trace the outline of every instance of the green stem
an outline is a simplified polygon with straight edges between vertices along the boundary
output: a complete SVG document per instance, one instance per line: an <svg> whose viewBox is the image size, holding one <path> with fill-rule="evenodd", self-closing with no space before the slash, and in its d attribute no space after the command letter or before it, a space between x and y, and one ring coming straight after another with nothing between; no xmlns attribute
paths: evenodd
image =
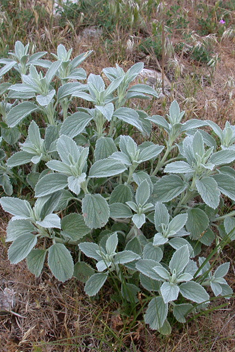
<svg viewBox="0 0 235 352"><path fill-rule="evenodd" d="M181 197L181 199L176 207L174 211L174 215L177 215L182 207L192 198L193 198L194 192L193 192L189 190L187 190L185 194Z"/></svg>
<svg viewBox="0 0 235 352"><path fill-rule="evenodd" d="M167 145L167 148L163 157L162 158L161 160L159 157L158 163L155 169L152 173L151 176L156 176L156 175L163 166L164 165L167 158L169 154L172 149L172 145Z"/></svg>
<svg viewBox="0 0 235 352"><path fill-rule="evenodd" d="M235 211L233 211L229 213L222 216L220 216L214 219L216 220L213 221L211 222L215 222L226 219L228 217L230 217L235 216Z"/></svg>
<svg viewBox="0 0 235 352"><path fill-rule="evenodd" d="M130 184L131 182L132 176L134 172L138 165L139 164L134 163L130 166L129 171L129 173L128 178L126 182L126 184Z"/></svg>

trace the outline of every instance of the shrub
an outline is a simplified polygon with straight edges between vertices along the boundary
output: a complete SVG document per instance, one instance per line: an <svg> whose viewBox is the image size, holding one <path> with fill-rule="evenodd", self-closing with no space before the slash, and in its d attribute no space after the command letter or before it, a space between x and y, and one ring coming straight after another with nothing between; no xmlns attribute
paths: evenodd
<svg viewBox="0 0 235 352"><path fill-rule="evenodd" d="M4 82L0 85L2 124L1 174L0 180L6 195L13 195L15 175L19 175L28 187L20 197L3 196L0 201L2 208L12 216L7 228L7 242L12 242L8 254L9 260L15 264L26 258L28 270L38 277L42 272L46 260L51 271L56 278L63 282L75 276L85 283L85 292L90 296L95 296L106 282L112 285L124 302L129 302L131 307L139 305L139 292L144 293L146 307L144 318L151 328L168 335L172 330L168 318L173 315L178 322L185 322L188 314L206 308L210 301L208 290L216 296L231 297L232 291L224 278L229 270L229 263L225 263L214 268L216 260L225 245L234 239L235 212L224 212L224 198L229 203L235 200L235 172L232 166L235 159L235 128L227 122L223 131L215 122L192 119L182 123L184 115L176 101L171 102L168 116L149 116L143 111L125 106L128 100L135 98L159 97L152 87L141 84L130 85L143 68L143 63L137 63L126 72L118 65L103 69L103 74L109 82L108 86L100 75L90 74L86 80L86 72L78 67L92 52L84 53L71 60L72 50L67 51L63 45L58 46L54 62L42 59L44 52L29 54L28 47L17 41L10 59L1 59L0 78L11 70L20 72L21 82L14 84ZM165 145L159 145L152 141L157 128L165 135ZM92 104L91 108L78 107L74 112L74 103L78 98ZM209 255L203 256L204 247L210 247ZM74 258L69 250L73 247L77 253ZM26 139L24 137L25 123L28 129Z"/></svg>

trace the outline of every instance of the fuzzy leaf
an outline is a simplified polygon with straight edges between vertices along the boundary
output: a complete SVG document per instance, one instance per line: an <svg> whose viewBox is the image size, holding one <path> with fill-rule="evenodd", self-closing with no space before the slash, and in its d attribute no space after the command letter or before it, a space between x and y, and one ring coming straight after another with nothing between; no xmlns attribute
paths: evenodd
<svg viewBox="0 0 235 352"><path fill-rule="evenodd" d="M108 204L106 200L99 194L88 194L83 198L82 203L82 207L83 215L85 222L88 227L92 229L101 228L107 223L110 215L110 212Z"/></svg>
<svg viewBox="0 0 235 352"><path fill-rule="evenodd" d="M144 316L145 323L149 325L151 329L156 330L163 326L163 325L168 313L168 304L165 304L162 297L154 297L150 302Z"/></svg>
<svg viewBox="0 0 235 352"><path fill-rule="evenodd" d="M46 250L38 249L33 249L29 254L26 259L27 263L27 268L28 266L29 271L37 277L39 277L43 268L44 262L45 262L46 252L47 254Z"/></svg>
<svg viewBox="0 0 235 352"><path fill-rule="evenodd" d="M37 238L35 235L31 234L26 234L17 238L11 245L8 252L8 258L12 264L16 264L20 262L21 260L25 259L37 243Z"/></svg>
<svg viewBox="0 0 235 352"><path fill-rule="evenodd" d="M201 179L196 181L196 187L198 192L202 198L205 203L210 207L214 209L218 207L220 199L220 192L218 188L218 186L216 182L213 178L209 177L204 177Z"/></svg>
<svg viewBox="0 0 235 352"><path fill-rule="evenodd" d="M209 300L209 296L205 289L198 283L190 281L191 282L187 282L180 285L180 291L183 297L197 303L201 303L205 302Z"/></svg>
<svg viewBox="0 0 235 352"><path fill-rule="evenodd" d="M96 295L102 287L107 279L108 275L107 273L98 273L94 274L88 279L84 288L85 291L87 295L92 296Z"/></svg>
<svg viewBox="0 0 235 352"><path fill-rule="evenodd" d="M69 279L73 276L74 266L73 260L71 255L69 251L63 244L59 243L55 243L49 248L48 253L48 264L50 269L55 277L60 281L64 282Z"/></svg>

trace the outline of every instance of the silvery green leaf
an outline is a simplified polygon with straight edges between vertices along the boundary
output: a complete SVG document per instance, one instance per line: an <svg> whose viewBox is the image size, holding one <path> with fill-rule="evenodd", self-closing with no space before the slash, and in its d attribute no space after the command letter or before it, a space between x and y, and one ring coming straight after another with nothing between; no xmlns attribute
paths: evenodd
<svg viewBox="0 0 235 352"><path fill-rule="evenodd" d="M211 288L215 296L217 296L221 294L222 292L222 288L220 284L215 282L211 282L210 285Z"/></svg>
<svg viewBox="0 0 235 352"><path fill-rule="evenodd" d="M37 277L39 277L43 268L47 251L46 250L38 249L33 249L28 255L26 259L27 263L28 270Z"/></svg>
<svg viewBox="0 0 235 352"><path fill-rule="evenodd" d="M96 103L96 101L90 94L80 91L75 91L74 93L73 91L72 97L77 97L93 103Z"/></svg>
<svg viewBox="0 0 235 352"><path fill-rule="evenodd" d="M86 71L84 69L80 68L76 69L73 69L70 73L65 79L72 80L82 80L86 79Z"/></svg>
<svg viewBox="0 0 235 352"><path fill-rule="evenodd" d="M20 236L14 240L14 241L11 245L8 251L8 258L12 264L16 264L20 262L21 260L25 259L34 247L36 246L37 242L37 238L35 235L31 234L25 234L21 236Z"/></svg>
<svg viewBox="0 0 235 352"><path fill-rule="evenodd" d="M129 218L133 215L130 209L127 205L117 202L119 203L114 203L110 204L110 217L115 218L113 219L124 218Z"/></svg>
<svg viewBox="0 0 235 352"><path fill-rule="evenodd" d="M135 237L133 238L129 241L128 242L126 245L125 250L130 250L135 253L140 255L141 253L142 255L142 247L140 241L138 237Z"/></svg>
<svg viewBox="0 0 235 352"><path fill-rule="evenodd" d="M41 221L36 221L36 225L37 224L42 227L47 228L56 228L60 229L61 227L61 221L60 217L56 214L49 214Z"/></svg>
<svg viewBox="0 0 235 352"><path fill-rule="evenodd" d="M198 208L190 208L188 212L188 218L186 224L186 228L190 233L190 237L194 240L195 240L199 239L202 233L208 228L209 224L209 219L205 212L202 209Z"/></svg>
<svg viewBox="0 0 235 352"><path fill-rule="evenodd" d="M97 105L94 107L107 119L105 120L111 121L114 111L114 107L113 103L109 103L103 106L99 106Z"/></svg>
<svg viewBox="0 0 235 352"><path fill-rule="evenodd" d="M180 287L180 293L181 293L183 297L197 303L202 303L208 301L209 301L209 296L205 289L198 283L190 281L182 284L178 287Z"/></svg>
<svg viewBox="0 0 235 352"><path fill-rule="evenodd" d="M179 275L178 276L176 282L178 283L186 281L187 283L187 281L191 281L193 278L193 276L191 274L187 273L183 273Z"/></svg>
<svg viewBox="0 0 235 352"><path fill-rule="evenodd" d="M226 150L222 150L215 153L211 156L210 161L212 163L217 166L227 164L229 164L235 160L235 154L233 150L228 150L228 149Z"/></svg>
<svg viewBox="0 0 235 352"><path fill-rule="evenodd" d="M125 282L121 285L121 293L123 298L127 301L133 303L137 303L139 301L137 297L137 295L140 290L136 285Z"/></svg>
<svg viewBox="0 0 235 352"><path fill-rule="evenodd" d="M139 74L143 69L144 67L144 63L140 62L139 62L135 64L126 72L126 79L128 82L129 83L133 81Z"/></svg>
<svg viewBox="0 0 235 352"><path fill-rule="evenodd" d="M96 267L99 272L101 272L105 270L111 266L112 262L109 260L101 260L96 263Z"/></svg>
<svg viewBox="0 0 235 352"><path fill-rule="evenodd" d="M179 195L185 190L186 190L188 186L179 176L175 175L166 175L168 176L163 176L154 186L154 193L157 197L157 201L162 202L167 202L175 198Z"/></svg>
<svg viewBox="0 0 235 352"><path fill-rule="evenodd" d="M160 276L161 280L166 281L164 280L169 281L171 277L170 276L169 272L160 264L158 262L158 265L154 267L153 268L153 269L157 274L158 275Z"/></svg>
<svg viewBox="0 0 235 352"><path fill-rule="evenodd" d="M138 172L133 174L133 179L135 183L139 186L142 181L146 180L148 183L150 187L150 194L152 194L153 190L153 184L151 179L147 172L142 171L138 171Z"/></svg>
<svg viewBox="0 0 235 352"><path fill-rule="evenodd" d="M85 222L88 227L92 229L101 228L107 224L110 214L110 212L108 204L106 200L99 194L86 194L82 201L82 209Z"/></svg>
<svg viewBox="0 0 235 352"><path fill-rule="evenodd" d="M183 246L187 245L189 251L190 257L193 257L194 255L193 247L191 245L186 239L182 238L181 238L175 237L177 238L173 238L168 242L171 246L171 247L177 250L181 248Z"/></svg>
<svg viewBox="0 0 235 352"><path fill-rule="evenodd" d="M176 250L171 259L169 263L169 267L171 271L172 274L174 270L175 270L177 274L180 274L185 268L189 261L189 252L188 247L189 246L185 245L183 246L177 250Z"/></svg>
<svg viewBox="0 0 235 352"><path fill-rule="evenodd" d="M170 131L170 127L169 123L165 120L165 118L159 115L153 115L152 117L148 117L147 120L148 120L159 126L164 128L165 130L169 132Z"/></svg>
<svg viewBox="0 0 235 352"><path fill-rule="evenodd" d="M185 214L180 214L175 216L170 222L168 226L168 233L171 234L177 234L185 225L187 221L188 216L185 212Z"/></svg>
<svg viewBox="0 0 235 352"><path fill-rule="evenodd" d="M188 131L194 129L199 129L197 128L205 126L207 125L207 121L204 121L196 119L191 119L182 124L182 131Z"/></svg>
<svg viewBox="0 0 235 352"><path fill-rule="evenodd" d="M92 116L87 113L83 112L77 112L73 114L67 117L67 118L63 123L61 127L60 134L62 135L66 135L72 138L78 135L83 132L86 127L92 119Z"/></svg>
<svg viewBox="0 0 235 352"><path fill-rule="evenodd" d="M35 196L38 197L42 197L63 189L67 186L68 182L67 181L67 176L60 174L55 173L51 173L46 175L39 179L39 180L35 187Z"/></svg>
<svg viewBox="0 0 235 352"><path fill-rule="evenodd" d="M173 314L177 321L182 322L180 323L184 323L186 322L185 315L186 317L188 313L192 311L193 307L191 304L184 303L182 304L174 305L173 310Z"/></svg>
<svg viewBox="0 0 235 352"><path fill-rule="evenodd" d="M84 283L94 274L94 270L91 266L84 262L77 262L74 266L74 271L73 276L75 277L80 281Z"/></svg>
<svg viewBox="0 0 235 352"><path fill-rule="evenodd" d="M37 85L31 86L27 84L14 84L9 87L10 92L10 96L11 98L14 96L18 96L18 94L23 98L24 95L25 99L33 97L38 90L38 89ZM23 75L22 76L26 78L28 77L24 75ZM31 81L33 82L32 79ZM14 92L11 92L12 91Z"/></svg>
<svg viewBox="0 0 235 352"><path fill-rule="evenodd" d="M108 275L108 273L95 273L97 274L93 274L87 281L85 285L84 289L87 295L92 296L96 295L102 287L107 279Z"/></svg>
<svg viewBox="0 0 235 352"><path fill-rule="evenodd" d="M164 282L161 287L160 290L164 303L168 303L177 299L178 297L179 292L179 288L176 284L167 282Z"/></svg>
<svg viewBox="0 0 235 352"><path fill-rule="evenodd" d="M65 135L61 135L57 142L57 150L62 161L64 163L68 165L72 165L77 162L80 156L80 152L79 148L75 142L71 137Z"/></svg>
<svg viewBox="0 0 235 352"><path fill-rule="evenodd" d="M106 246L105 246L107 254L110 255L114 253L115 253L118 243L118 237L116 232L114 233L108 237L107 241L106 242Z"/></svg>
<svg viewBox="0 0 235 352"><path fill-rule="evenodd" d="M157 330L162 327L167 316L168 312L168 304L164 303L163 298L159 296L152 299L148 305L148 307L144 316L144 320L146 324L149 324L150 328L154 330Z"/></svg>
<svg viewBox="0 0 235 352"><path fill-rule="evenodd" d="M7 174L2 174L4 175L0 175L0 185L2 186L5 193L10 196L13 194L13 188L11 183L10 178Z"/></svg>
<svg viewBox="0 0 235 352"><path fill-rule="evenodd" d="M180 108L178 103L175 99L171 104L169 109L169 113L168 117L171 124L174 125L180 123L182 118L184 115L184 111L180 112Z"/></svg>
<svg viewBox="0 0 235 352"><path fill-rule="evenodd" d="M132 218L132 220L136 227L139 229L143 226L146 220L145 215L146 214L134 214Z"/></svg>
<svg viewBox="0 0 235 352"><path fill-rule="evenodd" d="M235 171L232 167L228 166L223 166L219 168L218 171L220 173L231 176L231 177L235 177Z"/></svg>
<svg viewBox="0 0 235 352"><path fill-rule="evenodd" d="M234 201L235 201L235 177L230 176L230 175L221 174L217 174L213 176L213 178L216 182L221 193L228 197Z"/></svg>
<svg viewBox="0 0 235 352"><path fill-rule="evenodd" d="M223 276L227 275L230 265L230 264L231 263L227 262L222 264L215 270L214 275L215 278L221 277L225 277Z"/></svg>
<svg viewBox="0 0 235 352"><path fill-rule="evenodd" d="M181 161L177 161L175 162L174 162L167 164L164 170L167 173L174 173L179 174L190 173L194 171L187 162Z"/></svg>
<svg viewBox="0 0 235 352"><path fill-rule="evenodd" d="M114 264L125 264L134 261L139 260L141 257L137 254L130 250L125 250L121 252L119 252L117 253L114 258Z"/></svg>
<svg viewBox="0 0 235 352"><path fill-rule="evenodd" d="M157 94L156 90L149 86L145 84L137 84L128 89L128 93L130 92L134 92L151 95L157 98L159 97L158 92Z"/></svg>
<svg viewBox="0 0 235 352"><path fill-rule="evenodd" d="M152 291L158 292L160 290L161 282L154 280L146 276L141 273L140 274L140 283L144 288L145 289L151 292Z"/></svg>
<svg viewBox="0 0 235 352"><path fill-rule="evenodd" d="M56 93L56 92L54 89L52 90L46 95L38 95L36 96L36 100L40 106L45 107L43 106L48 106L50 104L54 97Z"/></svg>
<svg viewBox="0 0 235 352"><path fill-rule="evenodd" d="M13 220L11 219L8 224L7 227L7 235L6 242L10 242L15 240L22 235L26 235L31 233L35 231L36 229L32 223L28 220Z"/></svg>
<svg viewBox="0 0 235 352"><path fill-rule="evenodd" d="M161 335L170 335L172 331L171 325L170 324L168 320L166 319L163 324L163 326L158 329L160 330L158 330Z"/></svg>
<svg viewBox="0 0 235 352"><path fill-rule="evenodd" d="M136 264L136 269L144 275L154 280L161 281L163 281L161 275L160 277L154 269L157 266L155 265L160 265L158 262L150 259L140 259ZM169 273L168 276L169 278Z"/></svg>
<svg viewBox="0 0 235 352"><path fill-rule="evenodd" d="M96 75L91 73L88 78L87 81L89 89L90 90L96 90L97 92L101 92L105 90L105 85L104 81L100 75Z"/></svg>
<svg viewBox="0 0 235 352"><path fill-rule="evenodd" d="M11 61L7 63L6 62L5 66L3 66L0 70L0 78L14 67L17 63L16 61Z"/></svg>
<svg viewBox="0 0 235 352"><path fill-rule="evenodd" d="M224 227L227 235L229 235L230 240L234 240L235 238L235 218L229 217L224 219Z"/></svg>
<svg viewBox="0 0 235 352"><path fill-rule="evenodd" d="M90 50L75 57L71 62L72 67L77 67L79 65L90 56L93 52L93 50Z"/></svg>
<svg viewBox="0 0 235 352"><path fill-rule="evenodd" d="M141 206L145 205L148 200L150 196L150 187L148 182L146 181L148 180L145 180L141 182L137 189L136 193L135 198L137 205Z"/></svg>
<svg viewBox="0 0 235 352"><path fill-rule="evenodd" d="M48 85L49 85L49 84L53 79L56 74L62 63L61 61L56 61L52 63L49 68L45 76L46 81Z"/></svg>
<svg viewBox="0 0 235 352"><path fill-rule="evenodd" d="M131 201L133 197L131 187L128 185L120 184L122 185L118 185L113 189L109 202L110 204L117 203L126 203L127 201Z"/></svg>
<svg viewBox="0 0 235 352"><path fill-rule="evenodd" d="M202 135L198 130L194 135L193 140L193 145L192 143L193 151L195 156L198 155L202 157L205 153L204 142Z"/></svg>
<svg viewBox="0 0 235 352"><path fill-rule="evenodd" d="M0 203L3 209L7 212L14 216L13 220L14 219L20 220L21 219L29 219L31 216L31 212L32 210L30 205L28 201L12 197L3 197L0 199Z"/></svg>
<svg viewBox="0 0 235 352"><path fill-rule="evenodd" d="M139 117L138 113L134 110L130 108L124 107L120 107L114 112L113 116L124 122L129 124L135 127L140 131L143 132L143 130L141 122L139 119Z"/></svg>
<svg viewBox="0 0 235 352"><path fill-rule="evenodd" d="M163 252L161 248L157 247L156 247L151 243L149 243L145 245L143 249L143 259L151 259L155 261L160 262L162 260L163 256Z"/></svg>
<svg viewBox="0 0 235 352"><path fill-rule="evenodd" d="M156 202L155 206L154 221L155 227L157 231L161 231L162 229L162 224L168 226L169 222L169 214L167 209L165 205L159 202Z"/></svg>
<svg viewBox="0 0 235 352"><path fill-rule="evenodd" d="M138 212L138 208L136 204L136 203L133 202L133 201L129 201L125 203L135 212Z"/></svg>
<svg viewBox="0 0 235 352"><path fill-rule="evenodd" d="M78 245L79 248L87 257L95 259L98 261L102 260L102 258L100 254L98 254L104 250L97 244L92 242L83 242Z"/></svg>
<svg viewBox="0 0 235 352"><path fill-rule="evenodd" d="M161 233L156 233L154 236L153 241L153 245L156 246L160 246L167 243L168 242L168 238L163 236Z"/></svg>
<svg viewBox="0 0 235 352"><path fill-rule="evenodd" d="M129 136L125 136L121 135L119 144L121 152L130 157L130 161L135 160L137 153L138 147L135 141Z"/></svg>
<svg viewBox="0 0 235 352"><path fill-rule="evenodd" d="M84 237L84 236L90 232L90 228L87 227L85 223L82 215L75 213L70 213L62 218L61 223L62 235L69 238L73 241L77 241Z"/></svg>
<svg viewBox="0 0 235 352"><path fill-rule="evenodd" d="M19 124L22 120L33 112L37 110L38 110L38 106L33 103L29 102L23 102L12 108L8 113L6 117L6 123L7 123L9 127L14 127Z"/></svg>
<svg viewBox="0 0 235 352"><path fill-rule="evenodd" d="M221 128L214 122L209 120L206 121L209 126L211 127L214 132L219 138L222 142L223 134L223 132Z"/></svg>
<svg viewBox="0 0 235 352"><path fill-rule="evenodd" d="M147 161L155 158L161 153L164 148L165 147L161 146L153 144L153 145L148 146L142 149L139 154L139 160L141 160L141 162Z"/></svg>
<svg viewBox="0 0 235 352"><path fill-rule="evenodd" d="M69 96L70 95L72 95L74 91L78 90L82 90L83 86L81 83L77 82L70 82L63 85L58 88L57 97L58 100L61 100Z"/></svg>
<svg viewBox="0 0 235 352"><path fill-rule="evenodd" d="M232 289L228 284L224 285L222 283L221 288L222 286L222 290L221 294L224 298L229 299L231 298L233 294L233 290Z"/></svg>
<svg viewBox="0 0 235 352"><path fill-rule="evenodd" d="M132 165L132 162L130 157L124 153L122 152L113 152L115 153L111 154L110 158L114 159L115 160L119 161L123 164L128 166Z"/></svg>
<svg viewBox="0 0 235 352"><path fill-rule="evenodd" d="M46 163L46 165L47 167L52 170L68 176L71 175L71 171L70 167L66 164L58 160L51 160Z"/></svg>
<svg viewBox="0 0 235 352"><path fill-rule="evenodd" d="M86 175L87 174L83 173L81 175L76 177L74 176L69 176L68 179L68 187L71 191L77 195L79 195L81 190L81 183L83 183L86 179Z"/></svg>
<svg viewBox="0 0 235 352"><path fill-rule="evenodd" d="M13 127L15 128L1 128L1 135L4 140L9 144L12 145L16 143L19 139L21 136L21 132L20 132L18 127Z"/></svg>
<svg viewBox="0 0 235 352"><path fill-rule="evenodd" d="M220 200L220 192L216 181L211 177L203 177L202 179L198 180L196 180L196 187L198 192L202 198L205 203L210 207L214 209L218 207Z"/></svg>
<svg viewBox="0 0 235 352"><path fill-rule="evenodd" d="M120 161L114 159L108 158L100 160L99 160L94 163L91 167L90 169L89 176L91 178L97 178L108 177L121 174L122 173L127 169Z"/></svg>
<svg viewBox="0 0 235 352"><path fill-rule="evenodd" d="M187 136L183 141L183 145L181 149L181 153L186 159L189 164L190 165L192 166L195 162L195 157L192 146L193 144L193 136Z"/></svg>
<svg viewBox="0 0 235 352"><path fill-rule="evenodd" d="M40 162L43 156L41 153L39 156L33 156L31 159L32 163L36 165L37 164Z"/></svg>
<svg viewBox="0 0 235 352"><path fill-rule="evenodd" d="M49 248L48 253L48 264L51 271L54 276L60 281L64 282L69 279L73 276L74 266L73 260L71 255L68 249L63 244L59 243L55 243Z"/></svg>
<svg viewBox="0 0 235 352"><path fill-rule="evenodd" d="M113 80L109 86L107 87L106 92L106 96L108 96L112 94L120 85L124 79L124 77L120 77L118 78Z"/></svg>
<svg viewBox="0 0 235 352"><path fill-rule="evenodd" d="M215 239L215 234L212 229L208 228L203 234L202 232L202 236L199 239L200 242L206 246L210 246Z"/></svg>
<svg viewBox="0 0 235 352"><path fill-rule="evenodd" d="M96 142L94 155L95 155L95 161L108 158L113 153L117 151L117 148L115 144L113 139L109 137L100 137Z"/></svg>
<svg viewBox="0 0 235 352"><path fill-rule="evenodd" d="M194 276L197 271L198 271L198 267L195 261L190 259L189 262L184 271L184 273L188 273L193 276ZM199 276L198 274L197 276Z"/></svg>

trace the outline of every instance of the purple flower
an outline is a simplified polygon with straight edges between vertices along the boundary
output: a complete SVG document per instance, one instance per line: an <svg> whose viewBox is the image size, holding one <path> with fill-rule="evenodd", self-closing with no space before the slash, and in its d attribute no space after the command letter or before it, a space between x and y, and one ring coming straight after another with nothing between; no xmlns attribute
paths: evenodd
<svg viewBox="0 0 235 352"><path fill-rule="evenodd" d="M225 22L222 18L219 22L221 24L225 24Z"/></svg>

